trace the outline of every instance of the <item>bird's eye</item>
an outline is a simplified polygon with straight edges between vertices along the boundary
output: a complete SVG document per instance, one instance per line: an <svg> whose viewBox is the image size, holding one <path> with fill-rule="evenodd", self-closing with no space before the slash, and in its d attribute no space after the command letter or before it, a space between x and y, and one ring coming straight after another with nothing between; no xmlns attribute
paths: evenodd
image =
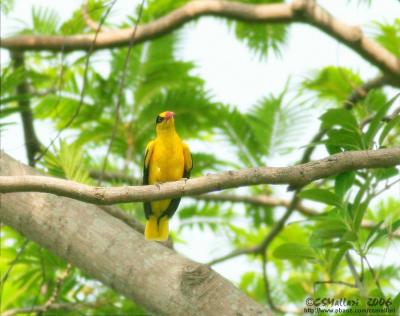
<svg viewBox="0 0 400 316"><path fill-rule="evenodd" d="M156 123L156 124L160 123L165 119L163 117L159 116L157 116Z"/></svg>

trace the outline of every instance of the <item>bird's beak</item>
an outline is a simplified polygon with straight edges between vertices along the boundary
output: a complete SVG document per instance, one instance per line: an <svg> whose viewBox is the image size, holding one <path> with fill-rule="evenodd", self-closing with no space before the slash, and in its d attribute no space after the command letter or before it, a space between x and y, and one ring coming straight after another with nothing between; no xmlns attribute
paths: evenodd
<svg viewBox="0 0 400 316"><path fill-rule="evenodd" d="M172 112L168 111L170 112L166 112L165 116L167 122L168 121L172 118L173 118L175 114L176 113Z"/></svg>

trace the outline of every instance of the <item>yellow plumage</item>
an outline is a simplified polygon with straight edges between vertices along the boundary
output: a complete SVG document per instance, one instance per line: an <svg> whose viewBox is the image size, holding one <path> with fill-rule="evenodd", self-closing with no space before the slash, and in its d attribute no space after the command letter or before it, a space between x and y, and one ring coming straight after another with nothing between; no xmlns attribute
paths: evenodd
<svg viewBox="0 0 400 316"><path fill-rule="evenodd" d="M156 138L147 145L144 165L143 184L153 184L179 180L184 177L188 179L192 165L192 160L189 147L182 142L175 129L174 118L174 113L166 111L158 115L156 122ZM143 203L147 220L145 230L145 238L149 240L166 240L169 234L168 225L168 220L175 212L180 202L180 198Z"/></svg>

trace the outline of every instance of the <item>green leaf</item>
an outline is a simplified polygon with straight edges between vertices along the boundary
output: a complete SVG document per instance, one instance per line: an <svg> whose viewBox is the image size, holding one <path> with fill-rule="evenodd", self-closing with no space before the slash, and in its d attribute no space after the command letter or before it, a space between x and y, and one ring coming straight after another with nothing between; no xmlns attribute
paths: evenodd
<svg viewBox="0 0 400 316"><path fill-rule="evenodd" d="M359 133L358 123L355 117L351 111L344 109L330 109L321 116L320 119L322 122L322 127L327 129L336 126L340 126L346 129Z"/></svg>
<svg viewBox="0 0 400 316"><path fill-rule="evenodd" d="M396 127L400 126L400 115L397 115L397 116L389 121L384 128L380 135L379 140L379 144L381 147L386 137L393 128Z"/></svg>
<svg viewBox="0 0 400 316"><path fill-rule="evenodd" d="M237 38L243 42L255 53L261 58L267 57L270 50L279 55L284 44L285 44L287 36L287 29L286 25L282 24L268 24L262 23L258 24L254 23L246 23L238 21L234 23L235 27L235 34Z"/></svg>
<svg viewBox="0 0 400 316"><path fill-rule="evenodd" d="M33 7L32 12L32 20L34 33L42 35L56 35L60 19L57 13L48 8L42 7Z"/></svg>
<svg viewBox="0 0 400 316"><path fill-rule="evenodd" d="M383 91L382 89L373 89L368 92L368 93L365 99L361 100L362 106L354 108L357 112L361 114L362 117L373 112L377 112L382 106L388 102L387 96Z"/></svg>
<svg viewBox="0 0 400 316"><path fill-rule="evenodd" d="M354 226L353 226L355 231L358 231L360 227L362 220L369 204L371 197L367 197L364 202L360 203L355 212L354 221Z"/></svg>
<svg viewBox="0 0 400 316"><path fill-rule="evenodd" d="M149 0L146 4L145 8L142 15L142 19L140 19L144 22L148 22L155 19L165 15L171 11L177 8L182 6L188 2L188 0Z"/></svg>
<svg viewBox="0 0 400 316"><path fill-rule="evenodd" d="M327 145L334 146L341 148L345 150L356 150L363 149L362 139L360 134L353 131L348 130L344 129L332 129L327 132L328 139L323 142Z"/></svg>
<svg viewBox="0 0 400 316"><path fill-rule="evenodd" d="M376 36L376 40L388 50L392 53L398 57L400 57L400 18L396 18L393 24L387 24L376 22L375 24L379 30L379 34Z"/></svg>
<svg viewBox="0 0 400 316"><path fill-rule="evenodd" d="M335 206L340 207L342 206L342 202L339 196L332 192L324 189L308 189L310 190L306 190L299 193L299 196L303 198Z"/></svg>
<svg viewBox="0 0 400 316"><path fill-rule="evenodd" d="M370 232L365 242L365 247L367 251L383 234L382 232L385 231L380 228L383 223L383 220L376 224Z"/></svg>
<svg viewBox="0 0 400 316"><path fill-rule="evenodd" d="M329 274L331 278L331 279L335 279L335 275L338 268L341 262L343 257L345 254L351 247L349 244L345 244L339 249L338 249L336 254L331 262L330 267Z"/></svg>
<svg viewBox="0 0 400 316"><path fill-rule="evenodd" d="M268 148L268 141L261 143L259 137L255 136L255 131L252 127L250 118L235 108L230 111L222 110L220 116L225 118L222 122L220 131L222 136L237 150L237 154L241 162L246 166L261 165L261 156L266 153Z"/></svg>
<svg viewBox="0 0 400 316"><path fill-rule="evenodd" d="M368 129L364 136L365 143L370 146L372 146L373 140L373 139L378 131L380 126L383 124L382 121L383 117L384 117L391 106L394 102L400 95L400 94L397 94L396 96L391 99L391 100L384 104L376 114L372 121L371 121Z"/></svg>
<svg viewBox="0 0 400 316"><path fill-rule="evenodd" d="M63 35L69 35L78 33L91 32L92 34L93 30L87 26L87 24L82 13L82 7L80 7L73 12L72 16L68 19L61 25L60 30ZM108 6L111 3L103 0L86 0L87 6L87 11L91 19L99 23ZM102 28L105 29L109 28L109 26L106 19L103 23Z"/></svg>
<svg viewBox="0 0 400 316"><path fill-rule="evenodd" d="M272 141L274 134L274 130L282 104L282 99L272 96L261 99L256 105L252 107L247 115L251 124L255 136L260 144L265 144L265 150L262 149L263 153L267 154L271 148Z"/></svg>
<svg viewBox="0 0 400 316"><path fill-rule="evenodd" d="M316 254L312 248L306 245L295 243L285 243L276 248L273 254L276 258L281 259L303 259L312 260L316 259Z"/></svg>
<svg viewBox="0 0 400 316"><path fill-rule="evenodd" d="M400 292L394 297L393 302L392 308L393 307L397 312L400 308Z"/></svg>
<svg viewBox="0 0 400 316"><path fill-rule="evenodd" d="M340 174L335 177L335 192L338 196L343 198L343 197L353 184L355 179L355 172L349 171L350 172L345 172Z"/></svg>
<svg viewBox="0 0 400 316"><path fill-rule="evenodd" d="M388 235L388 234L396 231L400 226L400 220L397 220L391 224L388 228L382 229L381 228L383 221L379 222L371 231L365 243L365 246L366 250L370 249L377 241L383 237Z"/></svg>
<svg viewBox="0 0 400 316"><path fill-rule="evenodd" d="M319 215L312 218L316 223L314 227L312 227L312 232L309 241L312 247L316 248L337 247L341 247L345 241L341 239L349 232L349 226L352 222L346 223L348 222L346 218L342 218L342 210L337 208L333 208L332 210Z"/></svg>
<svg viewBox="0 0 400 316"><path fill-rule="evenodd" d="M358 74L347 68L341 67L328 66L324 68L316 73L313 79L308 80L303 83L303 88L316 92L319 98L324 99L332 100L341 105L348 97L355 87L359 86L362 82Z"/></svg>
<svg viewBox="0 0 400 316"><path fill-rule="evenodd" d="M56 156L48 152L45 157L45 166L48 168L49 172L56 176L63 177L67 179L76 181L77 182L90 184L89 174L84 162L82 155L82 148L75 143L69 144L63 141L60 141L60 145L57 151Z"/></svg>
<svg viewBox="0 0 400 316"><path fill-rule="evenodd" d="M378 180L380 181L388 179L399 174L399 170L395 167L389 167L387 168L379 168L373 171L374 174L377 179Z"/></svg>
<svg viewBox="0 0 400 316"><path fill-rule="evenodd" d="M263 98L253 106L250 109L245 115L249 120L250 126L252 128L254 137L257 139L260 145L261 154L269 156L276 154L286 154L294 148L297 148L304 130L308 128L311 109L310 105L291 101L286 102L285 98L290 85L288 81L285 87L278 95L269 95Z"/></svg>

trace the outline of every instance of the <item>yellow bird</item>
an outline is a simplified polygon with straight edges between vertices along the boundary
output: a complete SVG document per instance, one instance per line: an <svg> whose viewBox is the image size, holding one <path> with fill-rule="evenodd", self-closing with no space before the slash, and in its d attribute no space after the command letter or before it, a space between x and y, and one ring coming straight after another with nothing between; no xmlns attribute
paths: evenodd
<svg viewBox="0 0 400 316"><path fill-rule="evenodd" d="M175 129L174 113L169 111L158 114L156 121L156 138L148 143L144 161L143 184L154 184L172 181L176 181L182 178L189 178L191 169L193 168L192 157L188 145L182 142ZM171 218L177 209L181 199L176 197L175 199L163 200L144 203L144 210L147 221L145 228L145 238L148 240L155 240L162 241L167 239L169 233L168 224L169 218Z"/></svg>

